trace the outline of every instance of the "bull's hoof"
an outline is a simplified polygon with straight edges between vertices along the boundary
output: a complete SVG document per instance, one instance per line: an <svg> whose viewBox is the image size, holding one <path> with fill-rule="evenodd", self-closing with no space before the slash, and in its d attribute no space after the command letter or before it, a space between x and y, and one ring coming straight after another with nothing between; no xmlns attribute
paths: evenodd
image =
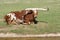
<svg viewBox="0 0 60 40"><path fill-rule="evenodd" d="M26 25L30 25L31 24L25 23L22 24Z"/></svg>
<svg viewBox="0 0 60 40"><path fill-rule="evenodd" d="M35 21L34 24L37 24L38 22L39 21Z"/></svg>
<svg viewBox="0 0 60 40"><path fill-rule="evenodd" d="M27 23L22 23L25 25L27 25Z"/></svg>

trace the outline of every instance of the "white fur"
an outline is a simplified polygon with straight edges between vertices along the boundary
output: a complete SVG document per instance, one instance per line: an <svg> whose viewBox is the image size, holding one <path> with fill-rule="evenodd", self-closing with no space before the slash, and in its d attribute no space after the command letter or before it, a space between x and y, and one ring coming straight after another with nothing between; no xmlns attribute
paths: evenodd
<svg viewBox="0 0 60 40"><path fill-rule="evenodd" d="M18 22L23 23L23 20L17 19Z"/></svg>
<svg viewBox="0 0 60 40"><path fill-rule="evenodd" d="M42 10L46 11L48 9L44 8L27 8L24 10Z"/></svg>
<svg viewBox="0 0 60 40"><path fill-rule="evenodd" d="M10 13L6 15L11 16L10 19L13 20L13 19L16 20L15 14L14 13Z"/></svg>
<svg viewBox="0 0 60 40"><path fill-rule="evenodd" d="M37 9L39 8L27 8L24 10L33 10L35 12L33 13L37 13ZM28 13L27 11L26 13Z"/></svg>
<svg viewBox="0 0 60 40"><path fill-rule="evenodd" d="M27 8L24 10L33 10L34 14L36 14L38 12L36 11L40 9L38 8ZM33 16L36 17L37 17L37 15Z"/></svg>
<svg viewBox="0 0 60 40"><path fill-rule="evenodd" d="M38 11L34 10L33 9L34 13L38 13L36 12Z"/></svg>
<svg viewBox="0 0 60 40"><path fill-rule="evenodd" d="M29 11L26 11L26 15L28 12Z"/></svg>

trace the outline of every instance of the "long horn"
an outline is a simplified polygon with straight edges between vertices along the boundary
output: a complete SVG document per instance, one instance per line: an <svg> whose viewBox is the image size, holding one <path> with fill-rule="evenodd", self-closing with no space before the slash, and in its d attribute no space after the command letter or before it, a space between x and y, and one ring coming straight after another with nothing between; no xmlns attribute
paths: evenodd
<svg viewBox="0 0 60 40"><path fill-rule="evenodd" d="M24 10L37 10L48 11L50 9L48 8L27 8Z"/></svg>
<svg viewBox="0 0 60 40"><path fill-rule="evenodd" d="M50 9L48 8L37 8L37 10L39 10L48 11Z"/></svg>

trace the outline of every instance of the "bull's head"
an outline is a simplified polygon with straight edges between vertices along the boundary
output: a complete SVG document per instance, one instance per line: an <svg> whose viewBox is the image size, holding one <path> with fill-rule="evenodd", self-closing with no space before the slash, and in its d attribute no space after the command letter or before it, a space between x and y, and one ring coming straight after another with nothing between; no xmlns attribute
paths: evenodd
<svg viewBox="0 0 60 40"><path fill-rule="evenodd" d="M5 16L4 18L6 23L9 24L10 24L11 20L10 21L10 16L6 15Z"/></svg>

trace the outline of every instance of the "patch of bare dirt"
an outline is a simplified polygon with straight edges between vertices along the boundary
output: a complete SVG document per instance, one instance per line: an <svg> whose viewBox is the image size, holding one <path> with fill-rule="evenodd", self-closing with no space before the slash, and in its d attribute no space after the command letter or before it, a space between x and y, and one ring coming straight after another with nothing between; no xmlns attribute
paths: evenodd
<svg viewBox="0 0 60 40"><path fill-rule="evenodd" d="M0 31L8 31L17 29L20 28L16 26L18 25L14 25L11 27L0 27Z"/></svg>
<svg viewBox="0 0 60 40"><path fill-rule="evenodd" d="M43 34L31 35L33 34L28 35L24 35L13 33L0 33L0 37L60 37L60 33L55 33L57 34L53 33L47 34Z"/></svg>
<svg viewBox="0 0 60 40"><path fill-rule="evenodd" d="M4 21L4 19L0 19L0 21Z"/></svg>

